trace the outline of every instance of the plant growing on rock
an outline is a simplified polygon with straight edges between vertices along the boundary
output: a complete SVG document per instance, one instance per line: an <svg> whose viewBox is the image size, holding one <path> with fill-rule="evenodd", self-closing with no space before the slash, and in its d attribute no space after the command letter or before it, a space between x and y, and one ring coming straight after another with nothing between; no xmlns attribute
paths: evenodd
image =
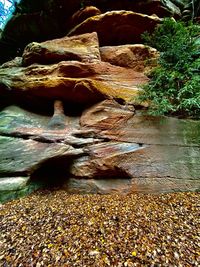
<svg viewBox="0 0 200 267"><path fill-rule="evenodd" d="M199 53L200 45L200 26L189 22L188 26L181 22L176 22L169 18L164 20L163 24L158 26L153 34L149 34L147 33L143 34L143 38L148 45L154 47L160 51L159 66L152 71L150 75L151 80L148 84L144 86L144 93L139 97L143 101L150 100L150 113L157 115L162 115L167 114L174 115L189 116L195 118L200 118L200 51Z"/></svg>

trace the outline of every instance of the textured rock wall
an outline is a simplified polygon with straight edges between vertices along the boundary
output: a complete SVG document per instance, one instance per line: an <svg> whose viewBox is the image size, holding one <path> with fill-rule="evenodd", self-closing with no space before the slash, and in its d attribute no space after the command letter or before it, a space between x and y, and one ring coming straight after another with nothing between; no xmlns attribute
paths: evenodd
<svg viewBox="0 0 200 267"><path fill-rule="evenodd" d="M64 186L68 192L83 193L111 193L193 191L200 189L199 163L200 159L200 126L199 121L182 120L162 117L154 118L143 114L149 103L138 104L137 96L142 92L142 85L149 82L146 73L157 65L158 52L154 48L132 43L141 41L140 34L146 30L152 31L162 20L156 16L152 16L124 10L112 11L100 14L98 10L93 8L88 8L86 13L84 9L69 18L72 26L73 20L80 19L81 23L73 28L67 36L42 42L37 42L37 38L24 49L22 56L5 63L0 68L0 201L4 201L30 192L41 186ZM81 18L86 18L83 22Z"/></svg>
<svg viewBox="0 0 200 267"><path fill-rule="evenodd" d="M101 12L104 13L113 10L127 10L142 13L149 15L155 14L159 17L171 16L180 17L180 9L170 1L162 1L158 0L144 1L143 0L137 1L124 0L124 1L119 0L115 1L111 0L104 1L104 0L89 1L75 0L44 0L38 1L26 0L22 0L11 19L7 23L2 33L0 40L0 52L1 50L0 64L18 55L21 55L25 46L30 42L35 41L42 41L60 37L66 35L73 27L81 22L85 19ZM94 8L85 11L82 7L92 5L101 10L94 12ZM79 11L77 15L73 16L81 7L83 11Z"/></svg>

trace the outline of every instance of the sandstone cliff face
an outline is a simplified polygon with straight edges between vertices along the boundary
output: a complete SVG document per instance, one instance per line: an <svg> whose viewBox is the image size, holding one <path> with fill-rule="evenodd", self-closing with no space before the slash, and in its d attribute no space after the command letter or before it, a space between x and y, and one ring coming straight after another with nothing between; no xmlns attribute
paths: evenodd
<svg viewBox="0 0 200 267"><path fill-rule="evenodd" d="M134 43L141 43L141 34L145 32L145 31L152 32L155 28L162 20L155 16L150 16L130 11L121 11L113 11L109 12L89 18L81 23L71 30L68 34L69 36L88 32L92 32L94 31L98 33L99 41L101 46L110 45L116 45Z"/></svg>
<svg viewBox="0 0 200 267"><path fill-rule="evenodd" d="M140 86L149 80L143 73L136 72L130 68L120 67L101 61L98 40L96 32L89 34L85 34L73 37L66 37L42 43L32 43L25 48L22 58L22 66L16 67L9 64L4 66L0 71L0 75L2 84L1 89L3 94L9 95L10 90L12 90L12 96L20 102L34 101L35 103L43 101L44 102L59 99L69 103L86 105L90 105L106 98L115 99L129 103L134 103L138 94L141 90ZM47 65L37 64L42 63Z"/></svg>
<svg viewBox="0 0 200 267"><path fill-rule="evenodd" d="M24 0L18 7L11 19L8 21L0 39L0 51L3 51L0 60L0 64L11 59L18 55L21 55L25 46L29 43L34 41L39 42L64 36L81 22L92 16L112 10L126 10L149 15L155 15L161 18L167 16L171 16L180 17L180 8L172 1L166 0L168 1L154 0L147 1L141 0L137 1L123 0L125 1L117 0L109 0L105 1L99 0L92 1L74 0L42 0L40 1ZM93 5L96 7L87 7Z"/></svg>
<svg viewBox="0 0 200 267"><path fill-rule="evenodd" d="M91 9L95 12L93 17L84 15L86 19L71 30L67 36L42 42L34 42L27 45L22 56L5 63L0 68L0 104L1 108L0 117L0 197L1 201L29 192L40 186L49 186L62 185L70 192L89 193L113 193L187 191L199 190L200 186L199 173L200 148L199 129L199 122L179 120L165 117L155 118L143 115L141 109L147 107L149 103L142 103L138 108L137 95L142 92L142 85L149 81L145 73L157 65L158 52L154 49L140 44L132 44L140 40L140 34L146 30L153 30L156 25L162 21L159 17L140 14L130 11L115 11L99 14L96 9ZM129 35L127 29L132 29ZM124 45L115 46L119 43Z"/></svg>

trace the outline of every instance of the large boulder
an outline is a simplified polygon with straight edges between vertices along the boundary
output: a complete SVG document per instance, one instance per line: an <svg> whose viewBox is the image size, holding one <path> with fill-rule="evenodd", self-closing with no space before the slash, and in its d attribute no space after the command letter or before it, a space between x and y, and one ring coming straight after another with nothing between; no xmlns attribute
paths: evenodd
<svg viewBox="0 0 200 267"><path fill-rule="evenodd" d="M101 47L100 50L101 56L101 60L118 66L131 68L136 71L143 72L148 72L157 65L157 60L159 56L159 52L155 49L142 44L136 44L134 45L109 46Z"/></svg>
<svg viewBox="0 0 200 267"><path fill-rule="evenodd" d="M29 44L24 50L22 57L23 59L23 65L26 66L33 64L33 63L48 64L56 63L62 61L70 61L74 60L84 62L91 62L96 60L100 60L99 46L97 34L94 32L92 33L87 33L82 35L70 37L65 37L58 39L50 40L45 42L39 43L34 42Z"/></svg>
<svg viewBox="0 0 200 267"><path fill-rule="evenodd" d="M152 32L156 26L161 22L161 19L155 16L150 16L139 13L128 11L123 10L121 11L113 11L107 12L103 14L89 18L77 26L69 32L69 36L91 32L97 32L99 38L100 46L113 45L117 45L135 43L141 43L141 34L145 32L145 31Z"/></svg>

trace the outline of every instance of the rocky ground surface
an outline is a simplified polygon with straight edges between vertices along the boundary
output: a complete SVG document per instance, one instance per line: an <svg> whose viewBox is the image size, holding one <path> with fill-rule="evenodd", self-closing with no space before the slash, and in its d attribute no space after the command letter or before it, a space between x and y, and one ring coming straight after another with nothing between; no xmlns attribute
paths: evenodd
<svg viewBox="0 0 200 267"><path fill-rule="evenodd" d="M52 191L39 191L27 197L0 205L0 266L7 266L121 266L189 266L200 266L200 237L199 232L200 220L199 215L200 197L199 193L177 193L153 195L149 194L109 195L71 195L61 190Z"/></svg>

